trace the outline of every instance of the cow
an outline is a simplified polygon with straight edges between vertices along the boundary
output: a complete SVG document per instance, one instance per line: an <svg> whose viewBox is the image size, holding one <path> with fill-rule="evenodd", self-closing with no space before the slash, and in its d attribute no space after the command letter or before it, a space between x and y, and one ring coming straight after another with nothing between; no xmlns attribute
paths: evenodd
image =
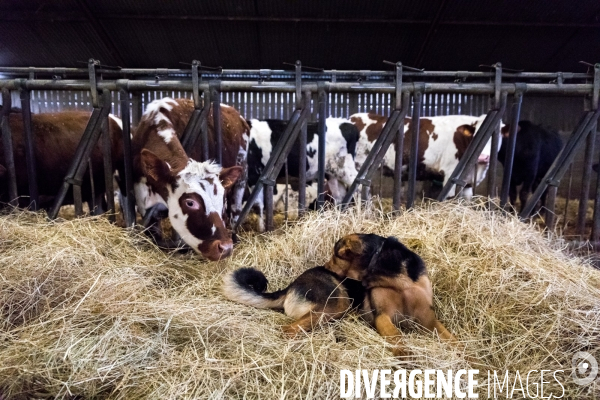
<svg viewBox="0 0 600 400"><path fill-rule="evenodd" d="M418 163L417 180L440 180L445 185L485 118L485 114L479 117L460 115L443 116L420 118ZM361 133L357 144L355 160L357 169L361 168L387 121L387 117L371 113L357 113L349 118ZM469 182L475 180L478 185L485 177L489 164L491 152L491 140L489 140L478 159L476 181L474 175L468 178ZM403 173L406 173L409 157L411 138L410 132L412 122L412 118L405 118L404 125ZM395 160L395 147L391 145L384 157L383 166L385 175L393 175ZM474 192L471 184L467 185L460 195L469 200ZM456 190L452 189L447 196L453 197Z"/></svg>
<svg viewBox="0 0 600 400"><path fill-rule="evenodd" d="M226 228L229 216L233 223L240 212L245 185L247 148L250 127L234 108L225 105L221 107L223 141L222 166L210 160L216 158L216 141L211 108L208 119L209 160L202 162L195 161L201 156L200 139L187 156L181 144L180 139L194 109L193 102L187 99L163 98L152 102L148 105L132 138L134 189L138 212L143 216L154 205L167 210L172 227L188 246L208 259L214 261L228 257L232 253L233 243L230 231Z"/></svg>
<svg viewBox="0 0 600 400"><path fill-rule="evenodd" d="M557 132L542 127L526 120L518 121L516 141L512 172L509 187L509 193L510 203L515 207L517 198L517 186L522 185L519 191L519 197L521 210L525 207L529 194L538 186L562 148L562 140ZM510 124L502 128L502 142L498 157L499 161L504 165L509 140ZM541 205L545 206L546 192L541 196Z"/></svg>
<svg viewBox="0 0 600 400"><path fill-rule="evenodd" d="M357 173L354 160L359 133L355 126L348 120L341 118L326 118L326 140L325 171L331 191L330 195L339 202L345 193L343 187L348 187L356 177ZM248 183L251 188L256 184L270 157L273 149L284 133L287 126L287 121L275 120L259 120L253 119L249 121L251 127L248 154ZM318 146L319 136L317 123L307 123L306 170L306 178L307 182L317 179L318 171ZM298 177L299 169L299 146L298 141L287 157L289 176ZM262 196L260 194L255 204L259 210L259 230L263 230L262 220L264 207ZM283 167L277 177L281 178L285 175L285 171Z"/></svg>
<svg viewBox="0 0 600 400"><path fill-rule="evenodd" d="M34 140L35 158L37 173L37 181L39 196L39 207L47 209L52 207L55 197L63 184L65 178L91 114L85 111L62 111L64 112L32 114L31 119L32 132ZM9 124L12 136L14 158L17 187L17 193L21 196L18 201L20 206L25 207L29 206L29 182L25 154L24 132L22 115L14 113L9 115ZM102 212L101 206L94 210L91 206L93 200L99 207L102 203L105 190L104 167L101 140L94 147L90 156L93 180L93 191L89 173L84 174L82 182L82 200L88 203L92 212L98 213ZM113 172L117 168L119 161L123 159L122 133L122 123L120 119L109 113L108 124L111 145ZM8 180L2 143L0 143L0 200L5 203L12 199L8 199ZM63 204L73 204L73 193L69 190ZM94 191L96 199L91 196Z"/></svg>

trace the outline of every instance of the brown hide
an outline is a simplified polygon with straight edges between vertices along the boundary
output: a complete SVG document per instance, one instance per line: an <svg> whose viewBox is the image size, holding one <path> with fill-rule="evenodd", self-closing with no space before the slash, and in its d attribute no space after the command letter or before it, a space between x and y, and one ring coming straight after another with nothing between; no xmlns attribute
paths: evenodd
<svg viewBox="0 0 600 400"><path fill-rule="evenodd" d="M168 162L174 171L178 171L184 168L187 160L179 143L175 143L167 145L161 137L155 133L162 127L154 125L153 121L143 120L134 132L133 143L133 152L134 156L139 154L143 147L150 149L162 159ZM223 147L222 158L222 166L226 168L240 164L237 160L240 147L247 148L247 139L244 139L243 134L249 135L250 127L235 108L227 106L221 106ZM161 109L162 113L171 121L178 137L181 137L194 110L193 101L186 99L175 99L179 106L174 106L172 110ZM216 159L216 136L214 130L212 106L208 118L208 129L209 159ZM198 161L202 160L201 153L201 139L199 138L190 154L191 158Z"/></svg>
<svg viewBox="0 0 600 400"><path fill-rule="evenodd" d="M50 207L54 197L59 191L91 114L83 111L66 111L57 113L32 114L32 130L34 138L35 154L37 170L37 177L41 206ZM12 135L17 183L18 196L29 195L22 114L11 114L9 120ZM103 168L103 158L100 139L94 148L91 157L94 179L94 186L96 193L104 192L105 186ZM112 147L113 171L118 162L123 159L122 136L122 130L112 118L108 118ZM91 201L91 186L89 176L89 170L84 175L82 191L84 201ZM2 201L8 201L7 181L6 176L1 185L0 192L2 196ZM0 164L4 165L5 161L2 143L0 143ZM74 202L70 190L65 200L65 205ZM26 200L21 202L26 205Z"/></svg>

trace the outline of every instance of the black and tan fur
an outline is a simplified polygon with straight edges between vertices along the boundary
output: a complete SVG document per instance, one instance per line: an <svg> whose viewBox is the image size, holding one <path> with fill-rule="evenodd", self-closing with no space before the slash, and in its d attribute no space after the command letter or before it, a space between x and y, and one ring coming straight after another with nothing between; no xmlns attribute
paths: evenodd
<svg viewBox="0 0 600 400"><path fill-rule="evenodd" d="M224 276L223 294L231 300L259 308L265 308L283 310L289 317L294 318L294 322L283 327L284 332L289 336L293 336L302 331L310 331L320 323L341 318L345 313L362 303L365 291L361 283L350 279L341 278L323 267L315 267L306 271L296 278L287 288L271 293L265 293L268 282L263 273L253 268L242 268Z"/></svg>
<svg viewBox="0 0 600 400"><path fill-rule="evenodd" d="M433 307L433 291L424 262L421 258L393 237L387 238L372 234L351 234L340 239L335 245L332 257L324 266L340 277L346 277L360 281L367 292L363 304L363 315L376 329L378 333L394 345L394 355L404 355L408 353L402 344L398 326L409 320L414 321L431 331L436 330L441 339L456 342L455 338L436 317Z"/></svg>

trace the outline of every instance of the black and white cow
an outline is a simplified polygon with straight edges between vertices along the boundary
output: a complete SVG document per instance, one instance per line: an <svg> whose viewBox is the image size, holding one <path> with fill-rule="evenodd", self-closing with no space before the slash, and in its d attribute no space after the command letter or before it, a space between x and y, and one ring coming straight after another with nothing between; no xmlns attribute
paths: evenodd
<svg viewBox="0 0 600 400"><path fill-rule="evenodd" d="M357 172L354 160L359 133L357 128L348 120L340 118L326 118L326 143L325 170L332 193L333 198L337 201L341 200L345 192L344 188L350 185L357 176ZM251 188L256 184L270 157L273 149L282 136L287 126L287 121L275 120L259 120L253 119L248 121L251 127L248 151L248 184ZM307 123L306 167L306 179L308 183L318 177L318 123ZM289 176L298 177L299 167L299 143L297 142L290 152L287 160ZM261 223L264 206L262 196L260 194L255 204L259 209ZM278 177L283 177L285 172L283 167ZM334 192L333 188L341 189ZM262 230L262 224L258 229Z"/></svg>
<svg viewBox="0 0 600 400"><path fill-rule="evenodd" d="M525 205L529 195L539 184L549 169L562 147L562 141L558 133L534 124L529 121L523 120L518 123L515 152L509 190L510 203L515 206L517 197L517 186L522 185L519 191L521 210ZM510 126L506 125L502 130L502 144L498 156L499 161L504 165L506 152L508 148ZM546 191L541 197L541 205L545 205Z"/></svg>
<svg viewBox="0 0 600 400"><path fill-rule="evenodd" d="M445 116L425 117L420 119L418 166L418 175L422 180L433 178L442 180L445 185L474 136L486 117L484 116L449 115ZM359 113L351 116L351 121L356 125L360 132L355 159L357 168L361 168L387 121L387 117L371 113ZM478 159L476 184L482 182L486 175L492 150L490 138ZM409 132L412 122L411 118L405 118L404 125L405 138L404 143L403 169L406 170L409 159L411 136ZM390 146L384 157L383 163L384 169L388 174L393 173L395 162L395 146ZM470 199L473 192L472 185L467 185L460 196ZM448 197L453 197L456 189L451 189Z"/></svg>

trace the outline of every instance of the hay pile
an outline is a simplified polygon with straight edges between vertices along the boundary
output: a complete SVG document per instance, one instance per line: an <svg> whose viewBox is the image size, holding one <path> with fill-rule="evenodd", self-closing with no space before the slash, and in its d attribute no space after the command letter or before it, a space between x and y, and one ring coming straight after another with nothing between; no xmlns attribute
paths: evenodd
<svg viewBox="0 0 600 400"><path fill-rule="evenodd" d="M40 215L25 213L0 216L0 398L56 397L113 398L319 398L339 398L339 369L412 368L458 369L468 367L465 356L475 356L498 370L564 369L565 398L592 398L593 386L575 386L569 376L572 355L581 349L600 356L600 272L560 251L558 243L549 243L537 230L512 218L455 204L431 204L396 217L379 212L377 207L312 214L297 224L270 235L241 235L242 241L231 259L212 264L188 255L168 255L155 248L142 237L109 224L103 217L49 223ZM408 359L394 359L384 341L369 327L353 316L295 340L285 339L278 328L290 320L275 311L254 309L227 301L218 291L224 271L244 266L257 266L265 272L273 289L280 288L305 269L326 261L337 238L353 231L395 235L424 258L433 280L438 318L463 342L464 352L455 350L430 333L409 332L404 336L414 355ZM548 384L547 390L560 395L559 385ZM479 398L488 397L484 386Z"/></svg>

